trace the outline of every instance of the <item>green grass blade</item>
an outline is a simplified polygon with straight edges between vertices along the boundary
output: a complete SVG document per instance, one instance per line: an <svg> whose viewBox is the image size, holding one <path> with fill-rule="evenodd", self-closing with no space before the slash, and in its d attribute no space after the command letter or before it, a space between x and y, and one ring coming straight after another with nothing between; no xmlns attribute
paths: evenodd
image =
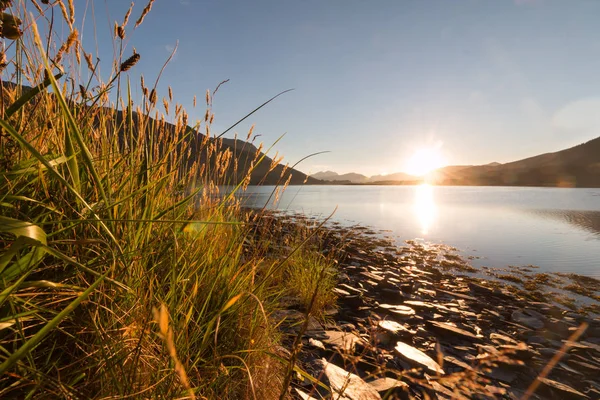
<svg viewBox="0 0 600 400"><path fill-rule="evenodd" d="M85 163L96 185L95 187L99 192L107 207L110 205L109 200L105 192L104 187L96 169L95 166L92 155L89 150L84 141L80 130L69 108L56 80L52 75L51 82L57 99L62 110L63 114L67 121L69 129L66 135L72 134L81 150L81 153ZM46 64L48 60L44 57ZM49 71L49 67L47 64L47 68Z"/></svg>
<svg viewBox="0 0 600 400"><path fill-rule="evenodd" d="M18 99L5 111L4 118L7 119L14 114L19 110L28 102L34 97L43 91L49 86L51 85L51 81L49 77L41 83L30 90L26 92ZM59 74L54 75L54 79L56 80L60 79L63 75L62 73L57 73Z"/></svg>
<svg viewBox="0 0 600 400"><path fill-rule="evenodd" d="M54 175L64 186L80 200L84 207L91 211L92 215L99 220L102 227L107 233L122 254L121 246L108 227L104 224L91 206L85 200L77 190L63 177L45 157L41 154L21 135L8 123L4 120L0 118L0 126L11 136L46 167L50 173Z"/></svg>
<svg viewBox="0 0 600 400"><path fill-rule="evenodd" d="M11 218L0 216L0 232L10 233L18 237L23 236L44 244L47 244L46 235L43 229L36 225L32 223Z"/></svg>
<svg viewBox="0 0 600 400"><path fill-rule="evenodd" d="M41 342L45 336L49 333L74 310L78 307L81 302L88 298L89 295L103 282L105 275L99 278L84 292L74 300L42 328L16 351L9 356L0 366L0 375L2 375L8 371L16 363L28 354L30 350L31 350Z"/></svg>

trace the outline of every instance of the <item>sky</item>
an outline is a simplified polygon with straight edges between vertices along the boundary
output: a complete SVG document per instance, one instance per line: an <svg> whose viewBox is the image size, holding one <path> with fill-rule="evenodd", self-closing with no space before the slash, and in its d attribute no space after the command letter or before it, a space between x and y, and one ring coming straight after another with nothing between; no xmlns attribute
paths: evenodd
<svg viewBox="0 0 600 400"><path fill-rule="evenodd" d="M204 107L192 108L193 95L203 98L207 89L214 90L220 82L229 79L215 94L213 108L215 119L212 132L220 132L276 93L293 88L231 131L244 138L252 124L267 148L285 134L274 148L291 164L314 152L331 151L305 160L298 168L307 173L329 170L377 175L402 171L411 155L424 148L438 148L447 164L481 164L510 161L566 148L600 136L600 1L592 0L286 0L157 0L140 28L127 28L126 55L135 47L142 59L129 73L136 97L140 100L139 74L153 82L176 44L177 52L162 74L158 87L159 98L167 95L167 87L172 86L175 100L184 105L193 121L204 116ZM114 20L121 22L130 2L122 0L74 1L78 18L84 17L83 46L100 57L104 74L108 74L114 50L112 32ZM136 0L132 17L135 21L147 3Z"/></svg>

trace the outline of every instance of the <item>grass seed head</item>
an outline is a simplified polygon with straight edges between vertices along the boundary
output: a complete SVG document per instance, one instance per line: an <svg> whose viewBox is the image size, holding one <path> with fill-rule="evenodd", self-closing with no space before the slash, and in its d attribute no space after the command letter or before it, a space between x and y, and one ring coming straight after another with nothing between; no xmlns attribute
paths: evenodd
<svg viewBox="0 0 600 400"><path fill-rule="evenodd" d="M65 20L69 25L69 27L72 27L71 20L68 13L66 8L62 0L58 0L57 3L59 6L59 7L61 10L63 17Z"/></svg>
<svg viewBox="0 0 600 400"><path fill-rule="evenodd" d="M163 99L163 105L165 109L165 112L168 117L169 114L169 105L168 101L164 98Z"/></svg>
<svg viewBox="0 0 600 400"><path fill-rule="evenodd" d="M150 0L146 6L143 10L142 13L136 22L135 27L136 28L143 23L143 21L147 14L151 11L154 0Z"/></svg>
<svg viewBox="0 0 600 400"><path fill-rule="evenodd" d="M55 63L60 63L65 52L68 52L77 41L78 33L77 29L73 29L66 40L59 49L55 58Z"/></svg>
<svg viewBox="0 0 600 400"><path fill-rule="evenodd" d="M1 27L0 36L12 40L16 40L22 36L22 32L20 28L22 22L19 18L7 13L2 12L0 15Z"/></svg>
<svg viewBox="0 0 600 400"><path fill-rule="evenodd" d="M120 66L120 70L121 72L125 72L132 68L140 59L141 56L137 53L134 53L133 55L123 62Z"/></svg>
<svg viewBox="0 0 600 400"><path fill-rule="evenodd" d="M73 25L75 21L75 17L74 2L73 0L68 0L69 10L69 19L70 25Z"/></svg>
<svg viewBox="0 0 600 400"><path fill-rule="evenodd" d="M12 0L0 0L0 11L3 11L10 6L11 6Z"/></svg>
<svg viewBox="0 0 600 400"><path fill-rule="evenodd" d="M91 53L85 53L84 51L84 58L86 62L87 66L90 71L94 71L94 64L93 62Z"/></svg>
<svg viewBox="0 0 600 400"><path fill-rule="evenodd" d="M133 2L132 2L129 8L124 17L124 19L122 25L124 27L128 24L129 20L134 4Z"/></svg>
<svg viewBox="0 0 600 400"><path fill-rule="evenodd" d="M152 89L150 93L149 99L151 104L156 104L157 100L157 93L155 89Z"/></svg>

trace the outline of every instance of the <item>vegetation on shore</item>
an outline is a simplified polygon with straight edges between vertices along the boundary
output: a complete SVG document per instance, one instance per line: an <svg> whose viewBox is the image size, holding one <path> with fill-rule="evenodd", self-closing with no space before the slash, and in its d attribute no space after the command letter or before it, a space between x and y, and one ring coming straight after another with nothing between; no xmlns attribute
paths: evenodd
<svg viewBox="0 0 600 400"><path fill-rule="evenodd" d="M110 75L102 80L93 57L79 39L73 1L0 1L5 13L2 17L7 59L3 61L1 93L0 207L0 397L37 398L270 398L285 393L287 361L277 353L279 334L270 317L284 295L300 296L306 302L306 314L320 316L320 310L331 301L332 262L311 246L311 231L294 232L287 245L273 246L278 237L261 235L259 244L253 232L262 220L243 211L235 198L218 192L221 185L235 183L240 190L249 183L253 169L263 161L262 146L255 150L246 167L237 164L230 148L210 133L212 93L207 91L205 117L190 129L187 112L175 101L171 89L162 100L165 111L161 113L156 85L140 80L144 97L140 106L133 101L130 75L142 55L124 44L151 10L153 0L142 9L132 7L114 29L115 48L120 49ZM70 29L62 39L53 27L64 23ZM232 182L230 171L244 170L243 179Z"/></svg>

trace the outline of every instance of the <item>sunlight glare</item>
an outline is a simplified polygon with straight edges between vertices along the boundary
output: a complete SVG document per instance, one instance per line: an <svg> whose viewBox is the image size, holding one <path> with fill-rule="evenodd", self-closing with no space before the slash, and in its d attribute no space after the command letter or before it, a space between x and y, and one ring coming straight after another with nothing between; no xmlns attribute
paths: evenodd
<svg viewBox="0 0 600 400"><path fill-rule="evenodd" d="M444 159L439 148L423 148L416 151L409 159L406 164L405 172L412 175L421 176L441 167L445 164Z"/></svg>
<svg viewBox="0 0 600 400"><path fill-rule="evenodd" d="M421 227L421 234L427 235L435 220L437 212L433 193L434 188L430 185L426 183L416 186L416 189L413 208L415 216L417 219Z"/></svg>

